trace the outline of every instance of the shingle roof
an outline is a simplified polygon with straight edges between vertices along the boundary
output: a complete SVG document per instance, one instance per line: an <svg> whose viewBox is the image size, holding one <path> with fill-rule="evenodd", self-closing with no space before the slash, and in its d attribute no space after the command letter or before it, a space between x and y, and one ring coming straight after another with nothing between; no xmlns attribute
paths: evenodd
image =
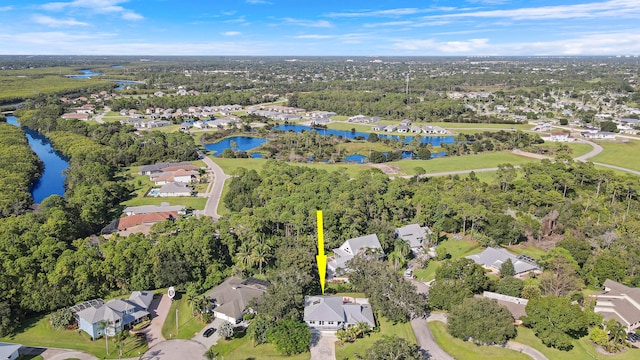
<svg viewBox="0 0 640 360"><path fill-rule="evenodd" d="M375 326L375 321L370 304L348 303L344 303L342 296L305 296L304 321L330 321L343 322L347 324L356 324L359 322L365 322L371 326Z"/></svg>
<svg viewBox="0 0 640 360"><path fill-rule="evenodd" d="M182 205L176 205L172 206L167 203L164 205L149 205L126 207L123 211L123 213L144 214L162 212L178 212L186 210L186 206Z"/></svg>
<svg viewBox="0 0 640 360"><path fill-rule="evenodd" d="M491 267L500 270L501 266L507 259L511 259L514 266L515 274L518 274L540 269L536 265L520 259L516 256L510 253L505 249L499 249L488 247L482 253L466 256L466 258L474 260L477 263L486 267Z"/></svg>
<svg viewBox="0 0 640 360"><path fill-rule="evenodd" d="M380 243L376 234L368 235L350 239L346 241L340 248L341 249L354 256L365 249L378 249L382 250Z"/></svg>
<svg viewBox="0 0 640 360"><path fill-rule="evenodd" d="M266 282L252 281L252 279L243 280L235 277L230 277L218 286L206 293L206 296L214 300L217 305L215 311L222 313L234 318L238 319L252 299L259 298L265 293L268 285Z"/></svg>
<svg viewBox="0 0 640 360"><path fill-rule="evenodd" d="M0 359L5 360L3 359L8 359L17 351L23 346L20 344L4 343L0 342Z"/></svg>
<svg viewBox="0 0 640 360"><path fill-rule="evenodd" d="M134 215L123 217L118 220L118 230L123 230L137 225L144 224L154 223L166 220L170 218L174 218L174 219L178 217L178 213L174 211L169 211L165 212L158 212L143 214Z"/></svg>
<svg viewBox="0 0 640 360"><path fill-rule="evenodd" d="M184 193L192 191L190 190L192 189L187 186L179 183L172 182L170 183L165 184L157 191L160 193Z"/></svg>
<svg viewBox="0 0 640 360"><path fill-rule="evenodd" d="M421 227L417 224L411 224L395 229L397 236L404 240L408 243L411 248L417 248L421 247L422 243L426 238L426 233L425 228Z"/></svg>
<svg viewBox="0 0 640 360"><path fill-rule="evenodd" d="M640 322L640 307L632 303L640 304L640 288L632 288L609 279L604 282L605 290L597 296L596 312L602 314L605 319L615 318L619 322L627 326Z"/></svg>

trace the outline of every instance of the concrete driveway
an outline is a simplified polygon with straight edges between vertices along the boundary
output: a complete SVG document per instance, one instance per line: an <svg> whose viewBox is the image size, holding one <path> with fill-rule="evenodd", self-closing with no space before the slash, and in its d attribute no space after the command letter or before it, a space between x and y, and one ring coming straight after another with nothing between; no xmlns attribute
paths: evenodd
<svg viewBox="0 0 640 360"><path fill-rule="evenodd" d="M182 359L186 360L199 359L205 359L204 354L207 349L200 343L190 340L171 340L167 341L164 341L149 349L140 359L143 360L178 360Z"/></svg>
<svg viewBox="0 0 640 360"><path fill-rule="evenodd" d="M311 354L310 360L336 360L335 349L335 342L338 340L335 334L329 333L316 332L312 332L311 346L310 350Z"/></svg>
<svg viewBox="0 0 640 360"><path fill-rule="evenodd" d="M206 325L201 331L197 333L198 334L191 339L203 345L207 349L216 344L219 338L219 334L217 330L225 320L219 318L215 318L212 322ZM206 330L212 327L216 329L213 335L207 338L206 339L203 335Z"/></svg>
<svg viewBox="0 0 640 360"><path fill-rule="evenodd" d="M146 334L148 345L150 348L166 340L165 339L162 334L162 327L165 321L171 305L171 299L166 294L162 294L162 298L154 297L154 298L149 308L149 313L152 315L151 325L141 332Z"/></svg>

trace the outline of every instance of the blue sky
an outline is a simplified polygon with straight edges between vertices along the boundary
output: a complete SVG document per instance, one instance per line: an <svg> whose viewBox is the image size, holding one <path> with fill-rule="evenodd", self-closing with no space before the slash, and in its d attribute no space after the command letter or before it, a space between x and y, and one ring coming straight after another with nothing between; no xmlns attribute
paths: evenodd
<svg viewBox="0 0 640 360"><path fill-rule="evenodd" d="M461 55L640 55L640 0L468 0L452 1L436 0L358 1L344 0L299 1L286 0L78 0L44 1L30 0L0 0L0 54L151 55L282 55L289 56L320 55L438 56Z"/></svg>

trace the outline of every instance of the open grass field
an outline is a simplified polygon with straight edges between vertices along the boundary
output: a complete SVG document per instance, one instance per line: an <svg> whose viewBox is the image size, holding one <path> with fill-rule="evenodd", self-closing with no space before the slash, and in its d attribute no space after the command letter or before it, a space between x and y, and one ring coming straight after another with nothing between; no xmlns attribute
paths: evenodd
<svg viewBox="0 0 640 360"><path fill-rule="evenodd" d="M476 241L465 239L458 240L450 238L441 242L438 246L443 248L451 255L451 259L457 259L469 255L481 252L483 249ZM436 270L440 265L442 261L431 260L426 269L414 269L414 277L420 281L429 281L435 279L435 274Z"/></svg>
<svg viewBox="0 0 640 360"><path fill-rule="evenodd" d="M375 151L384 152L392 150L391 147L381 142L377 142L373 143L364 141L366 142L352 142L339 144L335 147L343 150L347 155L351 155L356 153L362 155L368 156L369 151Z"/></svg>
<svg viewBox="0 0 640 360"><path fill-rule="evenodd" d="M409 175L415 175L415 167L422 167L428 174L433 173L475 169L496 167L500 164L509 163L516 165L540 161L535 159L515 155L510 152L494 152L475 155L468 155L456 157L447 157L428 160L403 160L387 163L388 164L400 167L402 174Z"/></svg>
<svg viewBox="0 0 640 360"><path fill-rule="evenodd" d="M569 351L563 351L547 347L537 338L532 330L522 326L518 328L518 335L515 341L532 347L541 352L550 359L557 360L591 359L604 360L625 360L640 359L640 349L628 349L623 353L615 355L605 355L597 352L593 345L592 346L587 336L573 341L574 348Z"/></svg>
<svg viewBox="0 0 640 360"><path fill-rule="evenodd" d="M411 343L416 344L417 341L410 323L399 323L395 324L382 317L378 317L380 329L377 333L373 332L368 336L357 340L353 343L346 343L341 346L339 340L336 344L336 359L356 359L355 355L357 354L364 355L365 350L369 348L384 336L397 336L405 339Z"/></svg>
<svg viewBox="0 0 640 360"><path fill-rule="evenodd" d="M27 98L44 93L46 94L63 91L68 91L93 86L108 84L114 83L97 79L70 79L63 75L76 74L79 72L70 68L39 68L37 69L13 70L4 70L0 71L0 101L19 98Z"/></svg>
<svg viewBox="0 0 640 360"><path fill-rule="evenodd" d="M0 338L0 341L5 342L19 343L26 346L43 347L50 347L72 349L83 351L90 353L101 359L106 358L119 358L116 344L113 339L109 339L109 353L107 356L104 338L100 338L94 341L85 332L77 330L56 330L51 328L48 316L40 316L42 317L31 318L24 322L24 326L13 336ZM145 338L130 336L123 341L123 357L128 358L137 357L139 352L143 353L148 349Z"/></svg>
<svg viewBox="0 0 640 360"><path fill-rule="evenodd" d="M529 244L524 243L510 246L503 246L509 251L518 255L522 254L526 255L535 259L540 259L541 256L547 253L546 251L537 247L533 246Z"/></svg>
<svg viewBox="0 0 640 360"><path fill-rule="evenodd" d="M530 360L530 357L516 351L494 346L481 346L455 338L448 333L446 329L446 324L436 321L427 323L431 330L436 341L445 351L456 359L463 360L492 360L496 359L505 360Z"/></svg>
<svg viewBox="0 0 640 360"><path fill-rule="evenodd" d="M628 168L635 170L640 170L640 161L638 161L638 157L640 154L640 142L636 141L630 141L625 143L621 143L605 141L600 141L598 142L604 149L604 151L598 155L590 159L591 161L604 163L618 166Z"/></svg>
<svg viewBox="0 0 640 360"><path fill-rule="evenodd" d="M270 344L264 344L254 347L249 337L244 334L240 334L239 337L229 340L220 339L213 348L218 355L218 358L222 358L226 360L242 360L265 359L310 360L310 353L308 352L292 356L283 356L277 352L274 345ZM255 355L259 353L259 357Z"/></svg>
<svg viewBox="0 0 640 360"><path fill-rule="evenodd" d="M188 302L184 293L177 292L173 300L166 319L162 328L162 333L165 339L191 339L197 332L201 331L206 324L200 321L196 318L192 316L192 311L191 306ZM178 331L176 336L176 309L178 316Z"/></svg>
<svg viewBox="0 0 640 360"><path fill-rule="evenodd" d="M333 122L329 124L326 126L330 129L341 130L349 132L352 128L359 132L373 132L371 129L372 125L368 125L355 123L339 122ZM335 116L334 118L331 119L335 119ZM377 132L380 133L382 132Z"/></svg>

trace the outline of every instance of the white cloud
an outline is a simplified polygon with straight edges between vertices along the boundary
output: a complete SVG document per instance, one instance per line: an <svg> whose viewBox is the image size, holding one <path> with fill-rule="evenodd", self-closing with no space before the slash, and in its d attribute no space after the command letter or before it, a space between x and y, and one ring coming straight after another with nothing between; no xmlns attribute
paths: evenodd
<svg viewBox="0 0 640 360"><path fill-rule="evenodd" d="M89 24L85 22L78 21L74 19L70 18L66 19L57 19L52 17L39 14L35 14L32 18L34 22L44 25L52 27L78 26L88 26Z"/></svg>
<svg viewBox="0 0 640 360"><path fill-rule="evenodd" d="M241 35L241 32L235 31L226 31L228 32L223 32L222 35L227 36L236 36Z"/></svg>
<svg viewBox="0 0 640 360"><path fill-rule="evenodd" d="M363 17L398 17L438 11L452 11L457 9L456 7L436 6L426 8L400 8L380 10L365 10L349 12L331 13L327 14L328 17L344 17L348 18Z"/></svg>
<svg viewBox="0 0 640 360"><path fill-rule="evenodd" d="M13 6L2 6L4 7L0 7L0 12L4 12L9 11L13 9Z"/></svg>
<svg viewBox="0 0 640 360"><path fill-rule="evenodd" d="M559 56L586 56L590 55L601 56L620 54L635 54L640 53L640 28L622 32L591 33L558 40L523 42L494 42L484 38L480 38L457 41L440 41L436 39L403 39L395 40L391 45L391 49L397 50L397 55L501 55L540 56L544 55Z"/></svg>
<svg viewBox="0 0 640 360"><path fill-rule="evenodd" d="M286 23L289 24L307 27L308 27L330 28L334 26L331 22L324 20L310 20L298 19L288 18L284 18L280 20L282 20Z"/></svg>
<svg viewBox="0 0 640 360"><path fill-rule="evenodd" d="M231 23L246 24L247 22L246 18L243 16L241 16L235 19L231 19L223 21L226 23Z"/></svg>
<svg viewBox="0 0 640 360"><path fill-rule="evenodd" d="M299 39L326 39L335 38L335 36L333 35L328 35L312 34L308 34L306 35L300 35L294 36L294 38Z"/></svg>
<svg viewBox="0 0 640 360"><path fill-rule="evenodd" d="M508 18L516 20L560 19L581 18L620 17L636 17L640 16L640 1L636 0L609 0L609 1L580 4L549 6L523 8L500 10L495 10L464 12L453 14L436 15L424 17L425 19L444 18Z"/></svg>
<svg viewBox="0 0 640 360"><path fill-rule="evenodd" d="M252 4L271 4L273 3L265 0L246 0L247 3Z"/></svg>
<svg viewBox="0 0 640 360"><path fill-rule="evenodd" d="M368 28L388 27L401 26L409 26L415 24L413 21L395 21L391 22L370 23L368 23L364 24L363 27Z"/></svg>
<svg viewBox="0 0 640 360"><path fill-rule="evenodd" d="M79 10L92 12L98 14L116 14L127 20L140 20L144 18L143 16L121 6L119 4L128 2L128 0L74 0L70 2L52 2L41 5L40 8L49 11Z"/></svg>

